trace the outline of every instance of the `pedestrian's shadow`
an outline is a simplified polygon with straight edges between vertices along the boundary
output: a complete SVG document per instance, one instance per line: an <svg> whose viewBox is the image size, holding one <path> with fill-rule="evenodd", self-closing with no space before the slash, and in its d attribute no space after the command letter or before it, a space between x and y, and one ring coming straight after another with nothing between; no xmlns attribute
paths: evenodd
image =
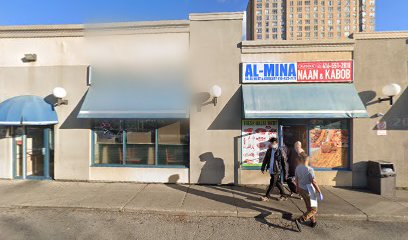
<svg viewBox="0 0 408 240"><path fill-rule="evenodd" d="M252 203L245 200L245 199L218 194L214 193L214 191L219 190L230 193L231 189L225 191L225 187L222 188L218 186L205 186L201 185L201 187L208 188L209 191L201 190L196 187L192 187L185 185L173 184L169 184L165 186L187 193L205 198L218 202L231 205L239 208L243 208L252 210L260 213L254 217L256 221L267 225L273 227L280 228L286 230L297 232L296 228L293 223L291 227L285 227L274 224L267 221L267 217L271 215L274 212L280 213L283 219L287 220L292 221L293 217L292 213L279 209L261 205L262 204ZM169 177L169 182L177 183L179 176L177 175L173 175ZM240 193L243 195L250 196L244 193ZM236 194L237 190L233 192Z"/></svg>
<svg viewBox="0 0 408 240"><path fill-rule="evenodd" d="M203 184L221 184L225 176L225 167L224 160L221 158L215 158L212 152L205 152L199 156L201 162L204 162L198 181L198 183Z"/></svg>

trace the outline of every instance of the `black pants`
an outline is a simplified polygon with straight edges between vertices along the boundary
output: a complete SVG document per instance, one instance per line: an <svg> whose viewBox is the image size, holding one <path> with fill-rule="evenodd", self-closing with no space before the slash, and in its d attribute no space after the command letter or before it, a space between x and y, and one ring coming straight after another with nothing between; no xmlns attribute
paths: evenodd
<svg viewBox="0 0 408 240"><path fill-rule="evenodd" d="M268 197L269 197L270 192L272 192L275 186L276 185L279 190L281 196L284 195L284 190L280 180L280 174L271 174L270 183L269 185L265 196Z"/></svg>

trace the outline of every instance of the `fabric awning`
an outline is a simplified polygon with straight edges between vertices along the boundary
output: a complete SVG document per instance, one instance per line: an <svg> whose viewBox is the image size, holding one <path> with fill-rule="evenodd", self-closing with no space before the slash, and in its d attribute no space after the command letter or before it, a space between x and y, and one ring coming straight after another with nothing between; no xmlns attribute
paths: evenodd
<svg viewBox="0 0 408 240"><path fill-rule="evenodd" d="M244 118L250 119L259 118L359 118L368 117L368 114L353 84L322 84L247 84L242 86L243 90L244 112Z"/></svg>
<svg viewBox="0 0 408 240"><path fill-rule="evenodd" d="M95 82L89 88L77 118L136 118L140 119L153 118L188 118L188 104L187 91L182 84L177 84L170 82L124 81L107 81L103 82Z"/></svg>
<svg viewBox="0 0 408 240"><path fill-rule="evenodd" d="M50 125L58 123L58 118L53 106L50 103L46 102L44 98L37 96L26 95L24 96L19 96L8 99L0 103L0 125L7 125L11 126L16 125Z"/></svg>

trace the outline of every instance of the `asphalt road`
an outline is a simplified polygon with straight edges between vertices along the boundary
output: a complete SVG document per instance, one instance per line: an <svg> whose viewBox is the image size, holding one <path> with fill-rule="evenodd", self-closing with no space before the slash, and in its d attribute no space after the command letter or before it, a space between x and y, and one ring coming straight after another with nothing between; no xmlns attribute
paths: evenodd
<svg viewBox="0 0 408 240"><path fill-rule="evenodd" d="M177 239L221 239L225 240L252 239L355 239L408 239L408 223L386 223L359 221L335 221L321 220L316 228L312 229L304 225L301 233L297 232L295 225L290 221L282 219L275 219L271 220L248 218L204 217L172 216L129 213L89 211L79 211L63 209L0 209L0 239L56 239L60 240L65 239Z"/></svg>

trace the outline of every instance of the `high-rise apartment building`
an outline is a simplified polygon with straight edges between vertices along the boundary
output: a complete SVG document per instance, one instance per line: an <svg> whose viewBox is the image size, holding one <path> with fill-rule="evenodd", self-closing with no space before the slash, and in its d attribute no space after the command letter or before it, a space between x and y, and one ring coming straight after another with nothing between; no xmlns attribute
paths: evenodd
<svg viewBox="0 0 408 240"><path fill-rule="evenodd" d="M249 0L247 11L247 36L248 40L307 40L330 39L343 39L347 38L354 32L367 32L374 31L375 27L375 0Z"/></svg>

